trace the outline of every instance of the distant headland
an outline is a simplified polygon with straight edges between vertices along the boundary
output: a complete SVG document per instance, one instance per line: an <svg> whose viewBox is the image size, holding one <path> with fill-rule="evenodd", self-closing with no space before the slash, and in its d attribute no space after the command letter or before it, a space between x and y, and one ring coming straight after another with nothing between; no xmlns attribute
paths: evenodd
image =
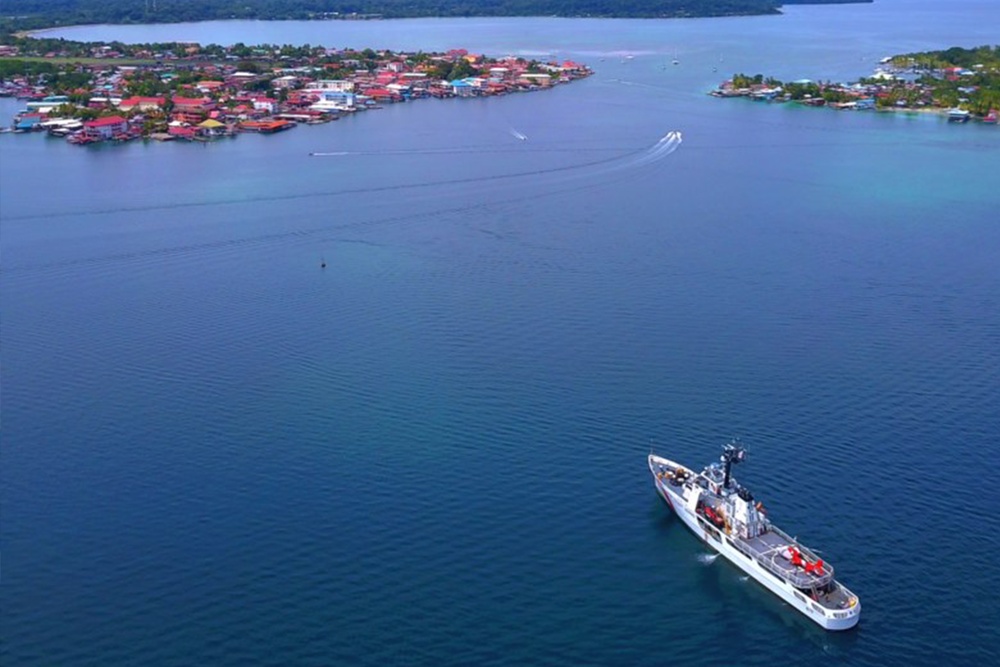
<svg viewBox="0 0 1000 667"><path fill-rule="evenodd" d="M545 62L510 56L498 59L457 49L441 53L413 53L285 45L227 46L180 43L134 45L72 42L66 40L17 38L14 44L0 45L0 95L26 99L26 108L17 114L8 132L44 131L78 144L146 138L204 141L245 132L272 133L292 128L298 123L315 124L338 119L341 115L424 98L478 97L545 90L592 74L588 66L568 60Z"/></svg>
<svg viewBox="0 0 1000 667"><path fill-rule="evenodd" d="M946 50L898 55L884 58L874 73L853 83L818 82L807 79L785 82L759 74L752 76L737 74L709 93L718 97L747 97L755 101L794 102L815 107L826 107L843 110L874 110L916 112L934 112L945 115L950 122L963 122L973 119L996 125L1000 108L1000 46L981 46L971 49L955 47Z"/></svg>
<svg viewBox="0 0 1000 667"><path fill-rule="evenodd" d="M869 3L874 0L621 0L613 3L606 0L494 0L488 3L463 0L278 0L4 0L4 18L0 20L0 33L70 25L104 23L160 23L241 19L264 20L354 20L432 17L517 16L545 16L611 18L672 18L779 14L781 5Z"/></svg>

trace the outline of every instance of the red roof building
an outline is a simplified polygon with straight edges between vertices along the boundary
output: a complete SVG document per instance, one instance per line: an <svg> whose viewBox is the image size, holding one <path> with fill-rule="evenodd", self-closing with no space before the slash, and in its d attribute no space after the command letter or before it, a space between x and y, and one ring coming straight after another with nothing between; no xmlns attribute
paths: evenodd
<svg viewBox="0 0 1000 667"><path fill-rule="evenodd" d="M190 139L195 137L198 132L196 128L192 127L173 125L168 126L168 134L175 137Z"/></svg>
<svg viewBox="0 0 1000 667"><path fill-rule="evenodd" d="M97 141L110 139L118 135L125 134L128 130L128 123L126 119L120 116L108 116L89 121L84 122L83 127L83 135L89 139Z"/></svg>
<svg viewBox="0 0 1000 667"><path fill-rule="evenodd" d="M215 102L208 98L189 98L176 96L172 98L174 111L187 111L208 112L216 107Z"/></svg>
<svg viewBox="0 0 1000 667"><path fill-rule="evenodd" d="M402 100L402 96L392 91L385 88L372 88L364 91L364 94L378 101L388 101L393 102Z"/></svg>

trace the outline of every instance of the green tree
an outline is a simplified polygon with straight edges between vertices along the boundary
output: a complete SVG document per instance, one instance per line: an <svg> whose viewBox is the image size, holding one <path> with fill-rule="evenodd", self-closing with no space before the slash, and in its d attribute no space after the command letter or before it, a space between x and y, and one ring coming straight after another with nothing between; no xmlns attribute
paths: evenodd
<svg viewBox="0 0 1000 667"><path fill-rule="evenodd" d="M261 70L260 66L254 61L246 60L242 60L236 64L237 70L253 73L259 73Z"/></svg>
<svg viewBox="0 0 1000 667"><path fill-rule="evenodd" d="M469 77L474 76L478 73L466 59L460 57L453 65L447 77L447 80L452 81Z"/></svg>

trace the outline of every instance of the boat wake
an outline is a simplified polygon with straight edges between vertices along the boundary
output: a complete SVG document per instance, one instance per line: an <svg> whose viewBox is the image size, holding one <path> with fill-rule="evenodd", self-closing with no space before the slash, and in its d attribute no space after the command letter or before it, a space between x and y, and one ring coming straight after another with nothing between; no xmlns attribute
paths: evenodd
<svg viewBox="0 0 1000 667"><path fill-rule="evenodd" d="M527 136L524 134L513 128L509 129L510 134L519 140L523 141L527 140Z"/></svg>
<svg viewBox="0 0 1000 667"><path fill-rule="evenodd" d="M683 141L681 131L671 131L664 135L653 148L651 153L658 157L671 154L678 149Z"/></svg>
<svg viewBox="0 0 1000 667"><path fill-rule="evenodd" d="M682 135L680 131L669 131L651 147L639 153L632 159L618 165L618 168L632 168L646 166L654 164L675 152L680 146L683 140Z"/></svg>
<svg viewBox="0 0 1000 667"><path fill-rule="evenodd" d="M481 183L499 184L544 176L550 178L550 185L561 185L560 193L588 188L598 177L605 186L610 182L606 177L617 173L618 178L627 178L624 172L653 164L676 151L682 141L680 131L670 131L650 147L630 150L624 153L613 151L611 155L553 166L530 165L535 167L518 171L397 183L375 183L352 187L329 187L303 192L274 194L270 193L246 196L175 201L129 206L114 206L81 210L46 211L17 216L8 220L50 219L73 215L99 216L118 213L176 210L212 206L244 206L251 204L361 195L371 195L383 192L414 191L430 191L439 187ZM311 151L306 157L324 157L447 154L481 154L485 148L497 152L521 152L525 150L549 153L562 152L584 155L609 149L569 148L500 148L496 146L467 146L452 148L425 148L404 150L354 151ZM300 229L291 235L307 234L353 226L346 224ZM132 253L90 258L84 261L115 261L132 258ZM186 245L159 250L161 252L186 252L201 248ZM512 135L527 141L527 135L511 127ZM33 269L48 267L48 262L18 268ZM274 235L266 234L260 240L274 240ZM542 196L548 196L557 191L550 188ZM232 241L243 242L248 239L241 238Z"/></svg>
<svg viewBox="0 0 1000 667"><path fill-rule="evenodd" d="M698 554L697 558L699 562L706 566L708 566L715 562L719 555L717 552L713 554Z"/></svg>
<svg viewBox="0 0 1000 667"><path fill-rule="evenodd" d="M621 85L628 86L633 86L658 90L665 90L664 86L657 85L640 82L633 81L622 79L616 79L618 80L613 80Z"/></svg>

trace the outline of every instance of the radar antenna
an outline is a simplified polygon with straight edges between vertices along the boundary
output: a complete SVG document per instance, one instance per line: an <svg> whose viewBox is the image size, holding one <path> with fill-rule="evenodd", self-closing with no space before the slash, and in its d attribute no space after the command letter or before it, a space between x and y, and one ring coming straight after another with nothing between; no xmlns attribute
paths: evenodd
<svg viewBox="0 0 1000 667"><path fill-rule="evenodd" d="M729 488L730 482L731 464L744 462L746 455L746 450L740 442L734 439L729 443L724 446L723 453L719 459L725 464L724 488Z"/></svg>

